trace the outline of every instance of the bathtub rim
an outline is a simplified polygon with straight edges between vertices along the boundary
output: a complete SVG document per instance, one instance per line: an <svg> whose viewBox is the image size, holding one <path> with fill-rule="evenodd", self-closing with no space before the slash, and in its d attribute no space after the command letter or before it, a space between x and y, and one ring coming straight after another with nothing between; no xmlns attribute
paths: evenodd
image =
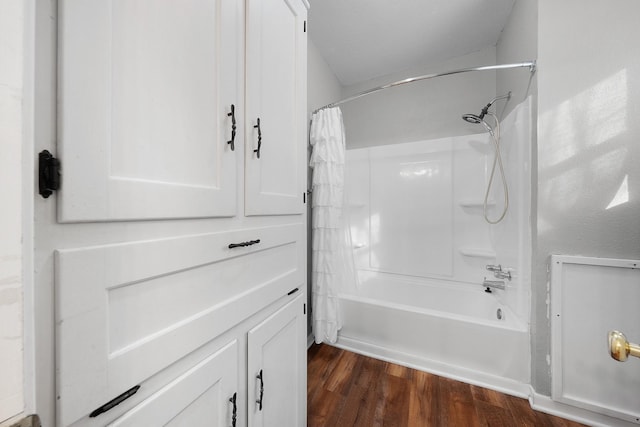
<svg viewBox="0 0 640 427"><path fill-rule="evenodd" d="M425 315L443 318L468 323L479 324L484 326L515 331L525 333L530 333L530 327L529 322L522 319L506 304L500 300L496 293L494 297L496 307L505 311L505 320L487 319L470 316L438 310L423 308L417 306L395 302L385 301L378 298L345 292L340 292L337 298L351 301L382 307ZM470 284L459 282L453 282L453 285L442 283L438 281L428 282L407 281L408 284L424 287L434 287L447 290L451 290L450 286L456 286L456 291L471 292L483 292L481 285ZM361 282L360 286L367 286Z"/></svg>

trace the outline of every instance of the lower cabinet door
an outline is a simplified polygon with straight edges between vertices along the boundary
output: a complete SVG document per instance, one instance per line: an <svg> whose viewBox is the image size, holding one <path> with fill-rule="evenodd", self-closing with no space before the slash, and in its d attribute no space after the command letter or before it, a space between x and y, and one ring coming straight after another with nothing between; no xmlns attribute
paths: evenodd
<svg viewBox="0 0 640 427"><path fill-rule="evenodd" d="M250 427L301 427L306 425L306 322L304 294L301 294L248 332L248 419Z"/></svg>
<svg viewBox="0 0 640 427"><path fill-rule="evenodd" d="M210 355L117 419L108 426L137 426L235 426L236 414L240 412L236 404L238 389L238 348L237 341L233 340L221 349Z"/></svg>

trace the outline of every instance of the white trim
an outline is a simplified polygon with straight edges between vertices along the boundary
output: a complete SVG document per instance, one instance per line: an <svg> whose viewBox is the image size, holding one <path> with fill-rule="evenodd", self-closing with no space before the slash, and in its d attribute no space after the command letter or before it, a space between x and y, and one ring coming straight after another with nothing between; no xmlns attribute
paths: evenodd
<svg viewBox="0 0 640 427"><path fill-rule="evenodd" d="M34 150L35 68L35 59L36 7L35 0L25 0L23 12L23 67L22 154L23 158L22 163L22 254L23 322L24 404L24 414L36 413L36 404L35 391L36 387L35 374L35 341L34 272L34 206L35 190L34 173L35 169Z"/></svg>
<svg viewBox="0 0 640 427"><path fill-rule="evenodd" d="M307 351L314 343L314 335L313 333L309 333L307 337Z"/></svg>
<svg viewBox="0 0 640 427"><path fill-rule="evenodd" d="M587 411L626 420L630 422L640 424L640 417L633 413L617 409L600 400L594 401L581 396L572 395L565 393L565 386L566 376L563 371L565 364L565 354L563 354L563 307L563 283L564 277L563 270L565 265L580 265L597 266L632 269L639 270L640 260L619 259L560 255L551 255L550 260L551 282L550 299L551 347L551 399L559 404L563 404L569 407L580 407Z"/></svg>
<svg viewBox="0 0 640 427"><path fill-rule="evenodd" d="M554 401L549 397L537 393L531 388L529 400L531 407L535 410L574 421L594 427L636 427L640 422L637 424L600 414L584 409Z"/></svg>

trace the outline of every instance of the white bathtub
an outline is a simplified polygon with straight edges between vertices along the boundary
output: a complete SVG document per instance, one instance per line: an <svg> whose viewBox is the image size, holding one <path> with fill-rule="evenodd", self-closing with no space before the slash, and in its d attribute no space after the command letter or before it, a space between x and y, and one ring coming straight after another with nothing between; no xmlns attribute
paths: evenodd
<svg viewBox="0 0 640 427"><path fill-rule="evenodd" d="M524 397L528 395L530 375L529 336L527 324L523 322L506 306L499 303L496 296L500 291L486 294L481 286L437 281L413 281L409 278L387 274L373 274L358 286L357 294L342 294L340 300L343 324L337 345L346 349L437 374ZM501 312L501 319L497 318L498 308Z"/></svg>

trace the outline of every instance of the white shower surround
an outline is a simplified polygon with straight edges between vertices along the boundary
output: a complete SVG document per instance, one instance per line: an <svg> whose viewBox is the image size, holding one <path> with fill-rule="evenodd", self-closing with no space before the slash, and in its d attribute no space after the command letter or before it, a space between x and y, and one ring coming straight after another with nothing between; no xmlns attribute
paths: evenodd
<svg viewBox="0 0 640 427"><path fill-rule="evenodd" d="M482 217L482 201L493 158L492 146L486 133L464 136L381 146L347 151L346 187L356 265L361 280L359 286L343 289L341 296L343 326L337 346L520 396L528 396L530 377L529 303L530 293L530 177L531 131L530 98L503 120L501 147L510 193L511 204L505 220L494 226L487 225ZM495 279L484 267L488 264L500 264L514 275L506 289L485 293L481 284L484 277ZM490 198L498 203L490 209L490 218L499 215L502 188L499 179ZM495 316L499 308L503 315L501 321Z"/></svg>

